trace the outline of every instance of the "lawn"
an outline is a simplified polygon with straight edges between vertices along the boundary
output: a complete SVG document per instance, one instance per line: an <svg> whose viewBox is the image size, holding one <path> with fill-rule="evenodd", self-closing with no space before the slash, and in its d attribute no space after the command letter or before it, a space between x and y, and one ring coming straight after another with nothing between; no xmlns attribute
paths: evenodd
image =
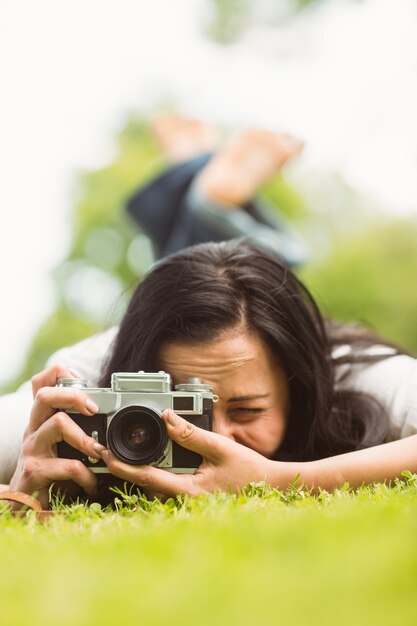
<svg viewBox="0 0 417 626"><path fill-rule="evenodd" d="M356 624L401 625L417 624L417 477L411 476L391 486L377 485L353 491L347 488L314 496L293 487L284 493L258 485L249 486L240 496L219 494L192 499L185 498L163 504L133 497L120 499L118 512L101 511L97 506L73 505L66 514L52 518L41 526L31 514L24 520L11 517L4 509L0 516L0 626L137 624L154 625L222 624L349 625Z"/></svg>

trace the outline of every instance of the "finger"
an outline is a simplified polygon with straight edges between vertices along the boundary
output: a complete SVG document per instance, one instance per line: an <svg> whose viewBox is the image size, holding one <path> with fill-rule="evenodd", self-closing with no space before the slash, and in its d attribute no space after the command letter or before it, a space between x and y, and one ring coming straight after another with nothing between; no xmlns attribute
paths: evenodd
<svg viewBox="0 0 417 626"><path fill-rule="evenodd" d="M78 484L88 495L94 495L97 490L97 479L94 473L89 470L81 461L72 459L51 458L47 459L36 457L28 457L25 461L22 471L22 485L21 489L27 492L29 490L33 491L50 485L57 480L71 480Z"/></svg>
<svg viewBox="0 0 417 626"><path fill-rule="evenodd" d="M190 422L182 418L171 410L168 409L162 412L162 416L167 428L168 436L179 445L185 448L201 455L206 459L215 463L219 462L223 456L225 448L225 444L229 441L222 435L218 434L199 428Z"/></svg>
<svg viewBox="0 0 417 626"><path fill-rule="evenodd" d="M71 387L66 388L54 387L42 387L37 391L32 409L28 427L28 432L32 432L53 415L57 409L72 410L90 416L97 412L98 408L92 400L82 390Z"/></svg>
<svg viewBox="0 0 417 626"><path fill-rule="evenodd" d="M55 444L64 441L74 448L87 455L99 459L100 455L96 450L94 446L95 440L84 432L69 416L62 412L58 412L40 426L31 436L27 438L24 444L24 452L30 456L36 456L49 455L54 448Z"/></svg>
<svg viewBox="0 0 417 626"><path fill-rule="evenodd" d="M101 450L101 457L112 475L154 492L162 493L173 498L180 493L191 495L197 495L197 482L193 474L175 474L165 470L150 466L135 466L126 464L117 459L108 449Z"/></svg>
<svg viewBox="0 0 417 626"><path fill-rule="evenodd" d="M50 366L39 373L32 377L31 384L32 382L32 388L33 396L35 397L37 392L43 387L52 387L56 385L58 378L74 377L73 372L63 363L57 363Z"/></svg>

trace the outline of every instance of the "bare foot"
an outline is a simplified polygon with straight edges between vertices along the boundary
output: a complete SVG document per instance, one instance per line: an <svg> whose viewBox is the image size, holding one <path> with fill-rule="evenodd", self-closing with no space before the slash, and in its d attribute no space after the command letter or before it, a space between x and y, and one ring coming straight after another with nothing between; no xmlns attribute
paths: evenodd
<svg viewBox="0 0 417 626"><path fill-rule="evenodd" d="M268 179L279 171L289 160L300 152L303 146L302 142L288 135L257 129L250 129L235 137L214 156L201 172L198 179L198 189L204 196L213 201L226 205L241 205L254 196L258 190Z"/></svg>
<svg viewBox="0 0 417 626"><path fill-rule="evenodd" d="M220 135L218 129L213 125L194 118L188 118L177 115L166 115L154 119L151 125L155 137L170 162L180 162L204 152L210 151L214 149L218 146L220 139Z"/></svg>

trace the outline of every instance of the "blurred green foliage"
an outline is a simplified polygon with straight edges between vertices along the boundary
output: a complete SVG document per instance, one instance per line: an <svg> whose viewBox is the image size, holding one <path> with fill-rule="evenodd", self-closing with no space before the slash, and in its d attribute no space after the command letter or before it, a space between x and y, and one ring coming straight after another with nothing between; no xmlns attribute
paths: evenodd
<svg viewBox="0 0 417 626"><path fill-rule="evenodd" d="M39 329L32 342L22 371L3 391L14 389L22 382L44 367L46 359L60 347L71 344L108 326L118 322L130 292L149 265L150 259L149 244L123 212L126 199L138 185L142 184L164 166L147 124L133 117L127 121L116 139L115 156L112 162L99 170L78 174L74 192L74 209L70 217L70 226L73 233L72 244L67 255L55 270L53 277L55 283L57 299L56 308Z"/></svg>
<svg viewBox="0 0 417 626"><path fill-rule="evenodd" d="M205 34L215 41L223 45L231 44L240 39L250 27L269 24L275 24L294 15L302 10L314 5L324 2L324 0L264 0L256 2L250 2L250 0L210 0L208 4L209 10L208 18L204 24Z"/></svg>
<svg viewBox="0 0 417 626"><path fill-rule="evenodd" d="M335 238L329 251L324 257L314 261L301 271L301 276L307 284L319 303L323 312L329 317L342 321L357 321L375 331L382 336L401 345L410 352L417 353L417 220L397 220L378 217L373 224L368 225L364 231L344 237L339 235Z"/></svg>
<svg viewBox="0 0 417 626"><path fill-rule="evenodd" d="M48 357L60 347L71 344L119 321L132 290L152 261L149 243L123 211L126 198L165 166L146 122L142 118L129 118L117 137L115 155L112 162L99 170L78 175L74 198L74 210L70 217L73 237L69 252L54 272L57 300L56 308L36 333L21 372L3 391L11 390L43 368ZM337 206L332 215L314 215L308 203L286 179L280 176L271 181L264 190L266 198L302 230L307 222L320 228L322 241L326 241L326 251L313 249L311 263L300 272L327 315L346 321L358 320L364 322L389 339L399 342L412 351L417 352L417 222L382 219L379 214L361 219L361 213L353 211L348 215ZM350 202L349 190L342 187L340 193ZM341 214L340 225L334 228L335 215ZM347 217L352 222L346 234Z"/></svg>
<svg viewBox="0 0 417 626"><path fill-rule="evenodd" d="M207 35L214 40L222 44L228 44L233 42L239 38L251 22L251 3L247 0L210 0L211 10L211 15L205 30Z"/></svg>

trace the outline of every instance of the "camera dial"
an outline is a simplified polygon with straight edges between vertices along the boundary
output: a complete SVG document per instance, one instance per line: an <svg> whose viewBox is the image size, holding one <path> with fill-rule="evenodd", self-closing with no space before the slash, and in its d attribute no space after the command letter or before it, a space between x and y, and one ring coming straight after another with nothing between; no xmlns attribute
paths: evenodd
<svg viewBox="0 0 417 626"><path fill-rule="evenodd" d="M175 385L175 390L178 391L190 392L201 391L205 391L212 392L212 386L207 384L202 384L200 378L194 377L189 377L186 383L179 384Z"/></svg>
<svg viewBox="0 0 417 626"><path fill-rule="evenodd" d="M88 380L81 378L66 378L62 377L57 379L57 386L60 387L71 387L80 389L87 388L88 384Z"/></svg>
<svg viewBox="0 0 417 626"><path fill-rule="evenodd" d="M201 383L201 379L196 377L189 377L186 383L176 385L175 388L176 391L189 392L207 392L212 393L213 389L211 385ZM214 403L218 402L219 396L215 394L212 394L212 399Z"/></svg>

